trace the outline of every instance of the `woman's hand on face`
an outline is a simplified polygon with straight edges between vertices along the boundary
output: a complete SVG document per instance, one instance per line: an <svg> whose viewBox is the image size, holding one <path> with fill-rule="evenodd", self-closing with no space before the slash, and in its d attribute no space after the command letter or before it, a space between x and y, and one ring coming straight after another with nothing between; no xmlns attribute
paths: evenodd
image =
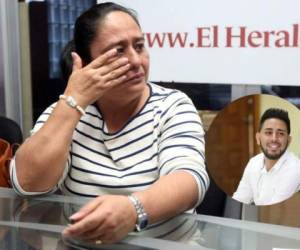
<svg viewBox="0 0 300 250"><path fill-rule="evenodd" d="M82 240L91 242L114 243L119 241L125 237L130 232L134 230L137 215L134 207L127 196L116 195L107 195L103 196L100 196L94 199L81 208L77 213L73 214L70 218L74 223L68 227L62 232L65 237L73 237Z"/></svg>
<svg viewBox="0 0 300 250"><path fill-rule="evenodd" d="M73 64L72 74L70 76L67 87L64 94L73 96L79 105L84 108L99 99L106 91L119 84L125 81L127 77L126 74L129 69L130 69L130 65L127 58L123 57L121 58L117 57L117 49L112 49L98 57L89 64L83 67L82 60L76 52L72 52Z"/></svg>

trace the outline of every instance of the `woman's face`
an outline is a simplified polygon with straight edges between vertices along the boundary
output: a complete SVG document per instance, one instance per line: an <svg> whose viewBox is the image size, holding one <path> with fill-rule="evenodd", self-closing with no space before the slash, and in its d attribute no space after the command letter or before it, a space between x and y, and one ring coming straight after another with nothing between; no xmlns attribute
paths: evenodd
<svg viewBox="0 0 300 250"><path fill-rule="evenodd" d="M116 48L118 52L118 57L127 57L131 66L129 71L126 73L127 77L123 83L111 89L109 96L114 96L118 98L121 98L125 96L138 97L145 90L149 71L149 56L144 44L144 38L140 28L131 16L126 13L119 11L115 11L108 14L100 24L97 35L91 46L91 57L94 59L105 52L113 48Z"/></svg>

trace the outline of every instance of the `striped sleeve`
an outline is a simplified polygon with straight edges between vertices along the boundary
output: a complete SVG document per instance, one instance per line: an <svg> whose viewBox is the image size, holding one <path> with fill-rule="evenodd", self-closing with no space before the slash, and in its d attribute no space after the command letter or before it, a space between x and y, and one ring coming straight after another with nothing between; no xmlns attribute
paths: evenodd
<svg viewBox="0 0 300 250"><path fill-rule="evenodd" d="M189 172L195 179L198 185L199 191L199 197L196 206L202 201L209 185L209 178L205 168L205 152L204 132L201 120L191 100L184 94L180 92L175 93L166 98L163 112L161 113L160 126L161 136L160 134L159 151L159 157L160 175L164 175L177 170L183 170Z"/></svg>
<svg viewBox="0 0 300 250"><path fill-rule="evenodd" d="M42 195L49 194L53 193L59 189L65 179L70 168L70 166L71 158L69 154L66 164L66 166L62 175L56 186L55 186L50 190L43 192L28 192L22 189L17 178L16 167L15 158L11 161L10 166L10 177L12 184L12 186L16 193L17 193L22 196L29 196ZM31 131L31 136L39 130L47 120L51 114L56 104L52 104L54 105L49 106L41 115L38 119L34 127Z"/></svg>
<svg viewBox="0 0 300 250"><path fill-rule="evenodd" d="M10 177L13 189L18 195L27 197L28 196L37 196L41 195L52 194L56 192L62 184L67 175L69 168L70 156L66 165L67 165L65 169L61 178L56 186L49 190L42 192L28 192L23 189L20 185L18 180L17 177L16 169L15 158L10 162Z"/></svg>
<svg viewBox="0 0 300 250"><path fill-rule="evenodd" d="M48 119L50 116L56 105L56 103L55 103L50 106L40 115L33 128L30 132L31 136L32 135L38 131L44 124Z"/></svg>

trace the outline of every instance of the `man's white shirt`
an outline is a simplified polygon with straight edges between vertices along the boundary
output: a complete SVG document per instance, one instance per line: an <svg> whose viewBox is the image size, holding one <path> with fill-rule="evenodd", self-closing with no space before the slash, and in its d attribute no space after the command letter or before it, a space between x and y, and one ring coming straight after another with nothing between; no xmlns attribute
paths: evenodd
<svg viewBox="0 0 300 250"><path fill-rule="evenodd" d="M241 202L248 204L254 203L256 205L269 205L281 202L287 199L300 189L300 159L290 152L286 151L269 171L266 170L264 163L264 153L259 154L250 159L244 171L243 176L236 191L233 195L233 198Z"/></svg>

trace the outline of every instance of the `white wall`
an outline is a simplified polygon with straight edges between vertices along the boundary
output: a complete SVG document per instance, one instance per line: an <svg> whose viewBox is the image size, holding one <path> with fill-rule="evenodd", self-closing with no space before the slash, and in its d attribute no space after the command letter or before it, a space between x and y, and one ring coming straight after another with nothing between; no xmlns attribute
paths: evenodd
<svg viewBox="0 0 300 250"><path fill-rule="evenodd" d="M205 83L267 84L276 85L300 85L300 17L299 13L300 1L294 0L245 0L241 1L233 0L191 0L187 1L175 0L117 0L117 2L134 9L138 12L146 39L157 34L164 40L164 46L160 47L157 43L150 48L151 62L151 70L150 79L157 81L167 81ZM172 47L169 38L175 39L176 34L181 34L182 41L186 41L184 47L180 46L178 42Z"/></svg>

